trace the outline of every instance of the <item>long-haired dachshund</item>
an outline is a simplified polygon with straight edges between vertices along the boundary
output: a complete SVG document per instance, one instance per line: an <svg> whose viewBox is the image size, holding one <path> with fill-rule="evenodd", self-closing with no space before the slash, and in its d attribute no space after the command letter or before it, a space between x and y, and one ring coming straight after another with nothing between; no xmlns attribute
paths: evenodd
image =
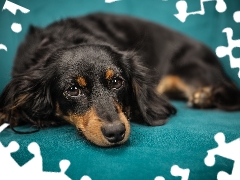
<svg viewBox="0 0 240 180"><path fill-rule="evenodd" d="M229 111L240 110L240 91L225 74L216 56L204 45L179 33L157 24L130 17L98 13L76 18L70 18L56 22L43 29L31 26L25 40L19 47L13 68L11 81L4 90L0 98L0 123L6 122L10 123L12 129L22 122L27 122L38 128L59 125L65 122L71 123L91 142L100 146L111 146L124 143L128 139L130 132L130 120L138 121L143 120L151 126L157 126L165 124L171 114L176 114L176 109L169 103L168 98L186 99L190 106L197 108L216 108Z"/></svg>

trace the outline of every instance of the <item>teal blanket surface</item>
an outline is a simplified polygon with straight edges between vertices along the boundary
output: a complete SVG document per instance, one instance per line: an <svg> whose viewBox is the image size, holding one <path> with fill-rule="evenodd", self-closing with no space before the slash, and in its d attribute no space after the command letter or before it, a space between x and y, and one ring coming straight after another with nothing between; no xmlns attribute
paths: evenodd
<svg viewBox="0 0 240 180"><path fill-rule="evenodd" d="M165 126L153 127L131 123L131 134L129 140L122 146L111 148L101 148L91 144L78 134L74 126L68 125L55 128L44 129L36 133L21 135L14 133L9 127L0 133L0 151L7 148L10 142L15 141L20 145L19 150L11 154L12 158L18 163L19 168L35 158L27 148L30 143L35 142L39 145L42 159L42 171L51 172L60 172L59 161L68 160L70 164L65 173L70 179L77 180L87 176L93 180L123 180L130 179L159 180L163 179L170 180L185 178L191 180L216 180L221 170L233 176L238 171L233 171L239 162L240 152L240 112L226 112L218 110L204 110L190 109L185 102L172 101L173 105L178 109L178 113L170 118L169 122ZM192 37L204 43L214 51L219 46L229 47L226 34L222 32L225 27L233 28L233 40L240 39L240 24L234 20L233 15L236 11L240 11L240 0L223 0L228 8L223 12L218 12L215 7L217 1L213 0L203 4L205 14L189 15L183 23L173 15L178 13L176 6L177 0L124 0L108 3L103 0L50 0L46 1L34 0L11 0L15 3L30 10L30 12L25 14L18 11L15 15L6 9L0 12L0 44L7 46L7 51L0 49L0 92L11 79L10 73L17 47L24 37L30 24L42 27L62 18L83 15L93 12L109 12L129 15L142 18L168 26ZM238 68L231 69L229 55L219 59L227 73L240 88L240 80L238 76ZM188 7L187 12L195 12L201 9L200 0L187 0ZM216 148L218 150L211 155L215 161L212 166L207 166L204 160L208 155L207 151ZM14 22L22 24L22 30L19 34L12 31L11 26ZM235 47L232 51L234 58L240 58L240 49ZM176 164L181 171L176 172L172 169ZM182 169L190 169L185 175L181 175ZM0 0L0 9L7 1ZM1 161L2 157L0 153L0 165L10 163ZM226 155L220 153L225 144L227 148L223 151ZM233 141L237 144L230 147L229 143ZM18 130L25 130L29 127L23 126ZM237 155L232 155L234 151L239 152ZM230 154L234 158L225 158ZM240 180L240 175L235 176ZM1 179L9 179L5 177Z"/></svg>
<svg viewBox="0 0 240 180"><path fill-rule="evenodd" d="M15 134L9 129L4 130L0 135L1 141L5 147L12 141L17 141L20 145L20 150L12 154L13 158L22 166L34 156L26 149L31 142L36 142L39 144L43 160L43 170L48 171L59 172L59 162L64 159L68 159L71 163L66 173L71 179L78 180L86 174L94 180L119 180L134 179L153 180L158 176L163 176L166 180L171 179L182 179L171 175L170 171L172 166L177 165L184 169L190 169L189 180L200 180L204 179L209 180L217 179L217 174L219 171L232 172L234 161L216 155L216 161L214 166L210 167L206 166L204 162L208 150L218 147L217 143L214 139L214 135L220 132L224 133L226 138L226 142L232 141L240 137L240 121L239 123L240 112L228 113L216 110L212 111L208 110L193 110L186 107L185 103L179 102L172 102L179 109L178 114L171 119L166 125L159 127L150 127L137 124L131 123L131 133L129 141L120 147L110 148L103 148L97 147L89 143L79 136L73 126L65 126L57 128L46 129L34 134L26 135L21 135ZM26 130L23 126L20 130Z"/></svg>

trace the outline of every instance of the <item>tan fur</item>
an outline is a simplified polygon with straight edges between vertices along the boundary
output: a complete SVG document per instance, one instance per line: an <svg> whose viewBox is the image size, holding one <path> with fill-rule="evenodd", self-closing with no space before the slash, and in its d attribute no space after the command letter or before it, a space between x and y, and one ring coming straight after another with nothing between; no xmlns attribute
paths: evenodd
<svg viewBox="0 0 240 180"><path fill-rule="evenodd" d="M191 106L195 106L201 108L208 108L213 106L212 88L213 87L204 87L202 88L201 88L194 92L191 98L189 99L188 104Z"/></svg>
<svg viewBox="0 0 240 180"><path fill-rule="evenodd" d="M23 105L26 98L27 100L28 96L27 94L23 95L22 95L15 100L14 105L9 109L13 110L17 108L17 107L22 105L22 103Z"/></svg>
<svg viewBox="0 0 240 180"><path fill-rule="evenodd" d="M102 133L101 128L105 123L106 122L102 120L98 117L94 108L92 108L83 115L76 114L72 113L67 116L62 114L61 110L60 109L58 104L56 110L56 115L60 116L72 124L83 133L86 138L87 139L95 144L99 146L110 146L115 145L106 140ZM117 143L117 144L121 144L125 142L128 138L130 133L130 125L126 117L119 106L117 106L120 121L124 124L126 129L125 136L123 140Z"/></svg>
<svg viewBox="0 0 240 180"><path fill-rule="evenodd" d="M160 80L160 82L157 87L156 89L158 93L162 94L164 93L168 94L167 93L182 92L183 92L186 98L190 99L193 93L194 89L188 85L182 80L177 76L169 75L166 76Z"/></svg>
<svg viewBox="0 0 240 180"><path fill-rule="evenodd" d="M109 68L106 72L106 78L107 80L111 80L114 75L114 71L110 69Z"/></svg>
<svg viewBox="0 0 240 180"><path fill-rule="evenodd" d="M2 113L0 113L0 125L1 125L6 122L7 122L8 116L6 114Z"/></svg>
<svg viewBox="0 0 240 180"><path fill-rule="evenodd" d="M82 87L86 87L87 83L85 79L82 77L78 77L77 80L78 84Z"/></svg>
<svg viewBox="0 0 240 180"><path fill-rule="evenodd" d="M24 95L19 96L21 97L16 98L13 105L7 109L3 110L6 112L4 113L5 112L0 113L0 125L4 123L9 123L10 123L10 122L8 122L9 120L9 112L12 111L11 118L11 124L11 125L15 127L16 126L20 125L20 119L19 121L20 116L17 110L17 106L18 107L25 103L25 101L28 97L28 95L26 94Z"/></svg>
<svg viewBox="0 0 240 180"><path fill-rule="evenodd" d="M188 101L188 105L191 106L195 106L201 108L205 108L212 107L212 87L207 87L199 88L199 89L195 87L195 88L186 84L186 83L177 76L168 75L161 79L161 80L156 89L157 89L157 92L161 94L163 93L167 94L169 93L173 93L177 94L177 93L181 92L185 95L184 96Z"/></svg>
<svg viewBox="0 0 240 180"><path fill-rule="evenodd" d="M12 114L11 118L10 122L11 120L11 126L15 127L20 125L21 123L19 117L21 116L17 113L19 112L14 111ZM1 113L0 114L0 125L2 125L4 123L10 123L9 120L9 114Z"/></svg>

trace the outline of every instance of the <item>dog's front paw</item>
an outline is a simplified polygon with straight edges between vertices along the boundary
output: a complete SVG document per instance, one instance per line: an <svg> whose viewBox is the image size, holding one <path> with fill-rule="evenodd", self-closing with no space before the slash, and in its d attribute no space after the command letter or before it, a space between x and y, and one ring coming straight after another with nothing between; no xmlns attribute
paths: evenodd
<svg viewBox="0 0 240 180"><path fill-rule="evenodd" d="M212 88L210 87L205 87L203 88L202 88L195 92L189 100L188 103L189 106L197 108L211 108L213 105Z"/></svg>

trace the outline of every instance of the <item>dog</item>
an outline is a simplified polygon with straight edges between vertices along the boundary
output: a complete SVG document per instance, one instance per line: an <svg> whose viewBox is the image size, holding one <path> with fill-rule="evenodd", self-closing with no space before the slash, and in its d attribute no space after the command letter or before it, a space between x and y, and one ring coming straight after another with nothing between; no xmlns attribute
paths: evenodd
<svg viewBox="0 0 240 180"><path fill-rule="evenodd" d="M12 72L12 79L1 94L0 103L1 123L9 122L13 130L19 133L32 133L30 132L18 132L14 127L25 122L30 124L37 128L61 125L67 122L72 124L93 144L104 147L119 145L127 141L130 133L130 121L143 122L152 126L159 126L165 124L171 115L176 114L176 109L168 100L172 98L185 100L190 107L197 108L216 108L228 111L240 110L240 92L234 84L225 74L215 54L204 45L182 34L161 25L137 18L119 15L100 13L95 13L81 17L64 19L54 23L42 29L31 25L25 40L18 48Z"/></svg>

